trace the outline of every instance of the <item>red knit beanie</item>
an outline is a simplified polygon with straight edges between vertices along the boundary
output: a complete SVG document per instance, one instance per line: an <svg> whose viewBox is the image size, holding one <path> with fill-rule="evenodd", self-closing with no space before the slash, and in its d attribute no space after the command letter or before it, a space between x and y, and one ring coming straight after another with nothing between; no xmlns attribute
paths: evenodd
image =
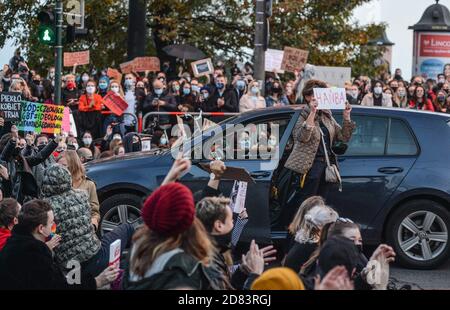
<svg viewBox="0 0 450 310"><path fill-rule="evenodd" d="M192 225L195 214L195 208L193 194L187 187L179 183L171 183L160 187L147 198L141 211L141 215L145 223L149 229L162 235L170 236L179 234L187 230Z"/></svg>

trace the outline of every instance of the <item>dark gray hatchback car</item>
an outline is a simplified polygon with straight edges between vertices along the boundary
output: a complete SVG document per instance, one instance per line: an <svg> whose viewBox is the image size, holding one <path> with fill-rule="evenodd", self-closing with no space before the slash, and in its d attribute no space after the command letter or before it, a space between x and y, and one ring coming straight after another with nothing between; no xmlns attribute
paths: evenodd
<svg viewBox="0 0 450 310"><path fill-rule="evenodd" d="M450 251L449 235L450 225L450 115L398 109L354 107L351 115L357 126L346 153L338 158L343 182L343 191L332 191L327 200L343 217L348 217L360 224L365 244L375 244L386 242L395 248L400 263L406 267L419 268L434 268L448 259ZM88 174L96 183L101 204L102 222L102 231L109 231L121 223L134 221L139 215L139 209L143 198L157 188L171 167L173 160L170 152L155 151L131 154L123 157L93 162L87 165ZM264 159L225 160L227 166L244 167L257 182L248 186L246 206L250 219L241 238L243 243L255 239L261 243L278 242L286 238L286 223L278 222L270 198L274 177L283 167L279 164L271 168L261 169ZM292 107L266 109L249 112L231 118L220 124L278 124L280 129L280 158L284 158L289 154L292 131L301 111L299 107ZM200 190L209 181L209 175L199 164L204 160L195 160L190 172L180 180L194 191ZM221 186L224 193L230 193L233 182L224 180ZM334 111L335 118L341 123L342 117L339 111ZM202 137L204 142L213 137L206 135Z"/></svg>

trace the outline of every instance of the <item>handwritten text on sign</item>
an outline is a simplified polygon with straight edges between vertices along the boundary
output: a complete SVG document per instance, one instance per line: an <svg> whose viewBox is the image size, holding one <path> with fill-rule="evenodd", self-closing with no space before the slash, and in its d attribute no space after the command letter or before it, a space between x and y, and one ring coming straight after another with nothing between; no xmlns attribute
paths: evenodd
<svg viewBox="0 0 450 310"><path fill-rule="evenodd" d="M344 110L346 105L346 92L344 88L314 88L314 95L317 101L319 110L337 109Z"/></svg>
<svg viewBox="0 0 450 310"><path fill-rule="evenodd" d="M21 118L19 123L17 126L20 131L30 131L34 132L38 134L44 133L49 134L57 134L61 133L61 129L63 121L64 113L64 106L59 106L46 104L42 104L31 102L22 101Z"/></svg>
<svg viewBox="0 0 450 310"><path fill-rule="evenodd" d="M0 116L2 116L6 121L16 121L20 119L21 103L22 97L21 93L7 92L2 92L1 94L0 92ZM3 113L3 117L1 114L2 113Z"/></svg>
<svg viewBox="0 0 450 310"><path fill-rule="evenodd" d="M90 63L90 54L89 50L85 50L87 51L75 52L70 53L68 52L64 53L64 67L72 67L76 65L86 65Z"/></svg>

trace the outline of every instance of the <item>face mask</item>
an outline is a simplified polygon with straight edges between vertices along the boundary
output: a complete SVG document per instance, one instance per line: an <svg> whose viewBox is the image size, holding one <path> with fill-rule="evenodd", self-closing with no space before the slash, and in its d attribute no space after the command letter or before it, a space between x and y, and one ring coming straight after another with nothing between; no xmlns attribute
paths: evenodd
<svg viewBox="0 0 450 310"><path fill-rule="evenodd" d="M192 86L192 91L198 93L200 92L200 87L199 87L195 85Z"/></svg>
<svg viewBox="0 0 450 310"><path fill-rule="evenodd" d="M33 80L33 83L36 85L40 84L40 80Z"/></svg>
<svg viewBox="0 0 450 310"><path fill-rule="evenodd" d="M359 252L359 253L363 253L363 245L362 244L359 244L355 245L357 248Z"/></svg>
<svg viewBox="0 0 450 310"><path fill-rule="evenodd" d="M381 95L382 93L382 88L380 87L375 87L374 89L374 93L377 95Z"/></svg>
<svg viewBox="0 0 450 310"><path fill-rule="evenodd" d="M272 88L273 93L276 94L280 94L281 92L281 88L277 87L278 88Z"/></svg>
<svg viewBox="0 0 450 310"><path fill-rule="evenodd" d="M92 138L85 138L84 137L83 142L85 146L90 146L92 142Z"/></svg>
<svg viewBox="0 0 450 310"><path fill-rule="evenodd" d="M163 93L163 89L155 89L155 93L158 97L159 96Z"/></svg>
<svg viewBox="0 0 450 310"><path fill-rule="evenodd" d="M55 73L54 72L50 72L49 75L50 79L53 79L55 75Z"/></svg>
<svg viewBox="0 0 450 310"><path fill-rule="evenodd" d="M41 144L37 146L38 150L41 151L46 147L46 144Z"/></svg>
<svg viewBox="0 0 450 310"><path fill-rule="evenodd" d="M268 141L268 145L272 147L273 147L277 145L277 141L276 138L272 137L270 137L270 139Z"/></svg>
<svg viewBox="0 0 450 310"><path fill-rule="evenodd" d="M400 91L399 94L400 97L403 98L406 96L406 92L404 91Z"/></svg>
<svg viewBox="0 0 450 310"><path fill-rule="evenodd" d="M84 75L83 77L82 75L82 81L86 83L88 80L89 82L89 76Z"/></svg>
<svg viewBox="0 0 450 310"><path fill-rule="evenodd" d="M112 88L111 86L111 90L116 94L119 94L120 90L121 89L117 86L113 86Z"/></svg>
<svg viewBox="0 0 450 310"><path fill-rule="evenodd" d="M108 88L108 84L106 83L99 83L99 88L102 90L106 90Z"/></svg>
<svg viewBox="0 0 450 310"><path fill-rule="evenodd" d="M71 82L73 81L67 83L67 89L72 90L76 87L76 86L75 82Z"/></svg>
<svg viewBox="0 0 450 310"><path fill-rule="evenodd" d="M203 93L202 95L204 99L208 99L209 95L209 93Z"/></svg>
<svg viewBox="0 0 450 310"><path fill-rule="evenodd" d="M128 88L132 88L130 87L134 86L134 82L133 79L126 79L124 84L126 84L124 85Z"/></svg>
<svg viewBox="0 0 450 310"><path fill-rule="evenodd" d="M120 135L114 135L113 138L113 140L121 140L122 139Z"/></svg>
<svg viewBox="0 0 450 310"><path fill-rule="evenodd" d="M215 241L218 246L221 253L223 253L227 251L231 248L232 232L231 230L229 233L222 235L215 235L214 238Z"/></svg>
<svg viewBox="0 0 450 310"><path fill-rule="evenodd" d="M351 91L350 94L352 97L352 98L357 99L358 95L358 91Z"/></svg>
<svg viewBox="0 0 450 310"><path fill-rule="evenodd" d="M253 95L257 95L259 91L259 88L255 86L251 88L251 91Z"/></svg>
<svg viewBox="0 0 450 310"><path fill-rule="evenodd" d="M173 85L173 90L176 92L180 90L180 86L179 85L175 85L174 87Z"/></svg>
<svg viewBox="0 0 450 310"><path fill-rule="evenodd" d="M134 152L138 152L141 151L140 144L138 141L137 143L133 143L132 147L132 151Z"/></svg>
<svg viewBox="0 0 450 310"><path fill-rule="evenodd" d="M438 96L437 98L440 103L444 103L446 98L444 97L446 96Z"/></svg>
<svg viewBox="0 0 450 310"><path fill-rule="evenodd" d="M392 89L395 93L398 89L398 87L392 87Z"/></svg>
<svg viewBox="0 0 450 310"><path fill-rule="evenodd" d="M439 79L438 83L440 84L444 84L445 83L445 79Z"/></svg>
<svg viewBox="0 0 450 310"><path fill-rule="evenodd" d="M238 81L237 82L237 87L240 91L241 90L245 89L246 83L245 85L245 81L240 80Z"/></svg>
<svg viewBox="0 0 450 310"><path fill-rule="evenodd" d="M95 92L95 87L93 86L90 86L86 87L86 92L89 94L94 94Z"/></svg>
<svg viewBox="0 0 450 310"><path fill-rule="evenodd" d="M79 146L77 143L73 143L72 146L76 149L74 150L78 150Z"/></svg>
<svg viewBox="0 0 450 310"><path fill-rule="evenodd" d="M224 83L216 83L216 87L217 89L222 90L224 87L225 86Z"/></svg>
<svg viewBox="0 0 450 310"><path fill-rule="evenodd" d="M185 95L189 95L191 91L190 89L186 88L183 89L183 94Z"/></svg>
<svg viewBox="0 0 450 310"><path fill-rule="evenodd" d="M160 144L163 145L167 145L168 142L166 138L161 138L160 140Z"/></svg>

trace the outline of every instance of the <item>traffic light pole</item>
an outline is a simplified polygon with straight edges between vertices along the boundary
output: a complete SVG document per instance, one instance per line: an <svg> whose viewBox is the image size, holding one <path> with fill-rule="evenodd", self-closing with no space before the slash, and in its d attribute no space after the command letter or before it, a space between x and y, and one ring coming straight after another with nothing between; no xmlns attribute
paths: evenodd
<svg viewBox="0 0 450 310"><path fill-rule="evenodd" d="M254 60L254 78L259 82L261 90L261 95L264 96L265 86L265 54L264 45L265 37L264 39L265 32L266 12L265 14L266 4L266 0L256 0L256 18L255 37Z"/></svg>
<svg viewBox="0 0 450 310"><path fill-rule="evenodd" d="M56 26L56 39L55 52L56 56L55 61L55 99L54 97L55 104L59 105L62 103L61 92L62 76L61 78L62 71L63 49L62 41L63 29L63 4L61 0L56 0L55 12Z"/></svg>

